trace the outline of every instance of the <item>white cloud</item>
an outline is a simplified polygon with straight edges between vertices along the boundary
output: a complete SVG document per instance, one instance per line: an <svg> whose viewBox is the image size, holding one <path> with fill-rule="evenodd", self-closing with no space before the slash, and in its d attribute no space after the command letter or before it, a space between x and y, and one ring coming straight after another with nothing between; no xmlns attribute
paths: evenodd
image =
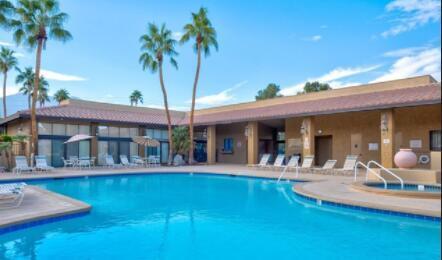
<svg viewBox="0 0 442 260"><path fill-rule="evenodd" d="M77 76L64 74L48 70L43 70L42 68L41 73L41 75L45 77L45 78L49 80L64 81L83 81L87 79Z"/></svg>
<svg viewBox="0 0 442 260"><path fill-rule="evenodd" d="M232 87L222 91L216 94L200 97L195 99L195 103L196 105L209 106L220 105L228 103L234 99L234 96L230 93L234 90L248 83L248 81L246 80L241 82L237 83ZM190 99L187 103L191 103Z"/></svg>
<svg viewBox="0 0 442 260"><path fill-rule="evenodd" d="M10 86L6 86L6 96L13 95L19 93L20 86L14 85ZM3 90L1 90L0 93L0 97L3 97Z"/></svg>
<svg viewBox="0 0 442 260"><path fill-rule="evenodd" d="M309 37L303 39L306 41L318 42L319 41L323 38L322 37L321 35L316 35Z"/></svg>
<svg viewBox="0 0 442 260"><path fill-rule="evenodd" d="M423 46L419 47L414 47L404 48L387 52L383 54L383 56L388 57L401 57L406 56L413 55L418 52L427 49L429 49L429 47Z"/></svg>
<svg viewBox="0 0 442 260"><path fill-rule="evenodd" d="M180 111L188 111L190 110L190 106L169 106L170 111L171 110ZM163 105L149 104L151 105L146 105L146 107L151 108L160 109L164 109L164 105Z"/></svg>
<svg viewBox="0 0 442 260"><path fill-rule="evenodd" d="M178 41L180 40L183 35L183 32L177 31L178 32L173 32L172 34L172 38Z"/></svg>
<svg viewBox="0 0 442 260"><path fill-rule="evenodd" d="M14 56L17 58L21 58L26 56L22 53L20 52L14 52Z"/></svg>
<svg viewBox="0 0 442 260"><path fill-rule="evenodd" d="M424 50L410 55L406 55L396 60L390 68L388 72L381 76L370 82L379 82L410 77L422 75L431 75L438 80L442 79L441 78L441 52L440 47L436 47L438 48L433 48Z"/></svg>
<svg viewBox="0 0 442 260"><path fill-rule="evenodd" d="M11 47L15 45L9 42L4 41L0 41L0 46Z"/></svg>
<svg viewBox="0 0 442 260"><path fill-rule="evenodd" d="M361 85L363 83L357 82L348 82L336 81L332 81L328 84L332 87L330 88L336 89L348 87Z"/></svg>
<svg viewBox="0 0 442 260"><path fill-rule="evenodd" d="M326 24L322 25L319 27L322 29L327 29L328 27L328 25L324 25Z"/></svg>
<svg viewBox="0 0 442 260"><path fill-rule="evenodd" d="M362 67L342 68L339 67L319 77L314 78L310 78L306 80L295 85L283 88L280 93L283 95L293 95L302 90L302 89L307 81L317 81L323 83L330 83L334 84L336 88L342 87L349 86L349 84L359 84L357 83L350 83L352 82L345 83L341 81L337 81L337 80L349 77L355 75L365 73L376 69L380 67L380 65L375 65L371 66Z"/></svg>
<svg viewBox="0 0 442 260"><path fill-rule="evenodd" d="M391 2L386 6L387 12L399 12L400 17L394 21L395 25L381 34L384 37L395 36L401 33L412 30L418 27L426 24L432 22L436 22L440 21L441 13L441 0L395 0Z"/></svg>

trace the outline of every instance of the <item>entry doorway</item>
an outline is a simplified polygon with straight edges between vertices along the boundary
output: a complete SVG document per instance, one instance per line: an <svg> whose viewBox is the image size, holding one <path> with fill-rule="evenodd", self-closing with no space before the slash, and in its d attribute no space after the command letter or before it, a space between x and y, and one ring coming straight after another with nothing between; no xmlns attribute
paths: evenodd
<svg viewBox="0 0 442 260"><path fill-rule="evenodd" d="M315 164L320 166L324 165L324 164L327 160L332 159L332 140L333 140L331 135L327 136L316 136L315 139Z"/></svg>

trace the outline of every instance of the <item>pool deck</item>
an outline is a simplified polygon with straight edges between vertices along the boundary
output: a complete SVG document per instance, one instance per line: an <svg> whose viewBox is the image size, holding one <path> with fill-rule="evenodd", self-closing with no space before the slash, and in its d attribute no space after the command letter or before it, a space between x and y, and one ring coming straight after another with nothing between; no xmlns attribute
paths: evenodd
<svg viewBox="0 0 442 260"><path fill-rule="evenodd" d="M34 186L29 185L24 188L25 196L20 207L0 210L0 234L9 231L7 227L13 227L22 226L31 223L36 224L48 219L59 219L63 217L90 212L91 206L83 202Z"/></svg>
<svg viewBox="0 0 442 260"><path fill-rule="evenodd" d="M352 186L354 177L348 176L336 176L306 173L301 173L297 179L294 172L286 172L285 179L304 181L304 183L299 183L294 186L294 192L305 197L354 206L383 210L440 218L441 214L441 203L440 196L438 199L397 197L383 194L374 193L356 189ZM137 174L183 172L220 174L226 174L240 176L270 178L277 179L281 171L261 170L240 165L220 164L214 165L202 165L175 167L137 168L112 169L106 168L100 168L88 170L59 169L45 173L25 173L20 175L9 173L0 173L0 181L23 181L50 178L63 178L89 176L124 175ZM32 186L32 182L29 182L25 192L25 198L20 208L0 211L0 228L43 219L89 211L91 207L85 203L51 192Z"/></svg>

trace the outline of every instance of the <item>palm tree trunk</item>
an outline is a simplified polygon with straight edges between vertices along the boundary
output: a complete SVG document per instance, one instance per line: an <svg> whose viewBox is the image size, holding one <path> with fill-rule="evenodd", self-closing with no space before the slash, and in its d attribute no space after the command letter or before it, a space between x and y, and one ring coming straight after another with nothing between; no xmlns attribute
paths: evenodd
<svg viewBox="0 0 442 260"><path fill-rule="evenodd" d="M168 105L167 93L164 85L163 76L162 65L162 61L159 61L159 73L160 83L163 94L164 103L166 114L168 125L169 148L168 165L172 165L173 155L173 147L172 130L172 126L170 114L169 110Z"/></svg>
<svg viewBox="0 0 442 260"><path fill-rule="evenodd" d="M32 95L30 94L28 94L28 108L30 111L31 107L31 99Z"/></svg>
<svg viewBox="0 0 442 260"><path fill-rule="evenodd" d="M40 77L41 56L43 44L43 39L38 39L38 45L36 55L35 77L34 80L34 87L32 95L31 110L31 151L30 149L31 155L35 155L38 151L38 142L37 129L36 110L36 106L38 95L38 89Z"/></svg>
<svg viewBox="0 0 442 260"><path fill-rule="evenodd" d="M7 77L7 73L5 70L4 74L3 89L3 118L6 118L7 116L6 98L6 89Z"/></svg>
<svg viewBox="0 0 442 260"><path fill-rule="evenodd" d="M194 111L195 107L196 91L199 77L201 61L201 45L202 44L198 43L197 50L197 67L194 82L192 96L192 100L190 116L189 129L190 142L189 149L189 164L193 164L194 154L194 130L193 126L194 122Z"/></svg>

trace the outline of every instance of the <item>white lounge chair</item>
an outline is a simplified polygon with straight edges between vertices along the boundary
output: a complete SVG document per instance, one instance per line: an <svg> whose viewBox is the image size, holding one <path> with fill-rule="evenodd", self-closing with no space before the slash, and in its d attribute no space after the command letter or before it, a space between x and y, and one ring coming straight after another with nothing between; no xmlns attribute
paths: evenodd
<svg viewBox="0 0 442 260"><path fill-rule="evenodd" d="M267 168L276 169L284 167L283 164L284 163L285 155L283 154L278 154L276 158L273 165L268 165L266 166Z"/></svg>
<svg viewBox="0 0 442 260"><path fill-rule="evenodd" d="M132 155L134 156L131 156L131 162L138 165L139 166L144 166L146 165L145 160L144 162L142 158L141 160L141 157L136 155Z"/></svg>
<svg viewBox="0 0 442 260"><path fill-rule="evenodd" d="M0 184L0 210L5 209L15 208L20 206L23 200L24 196L24 192L23 188L27 185L24 183L12 183L8 184Z"/></svg>
<svg viewBox="0 0 442 260"><path fill-rule="evenodd" d="M324 163L323 167L319 168L313 168L313 172L316 173L322 173L326 174L330 172L333 172L333 170L337 162L337 160L328 160Z"/></svg>
<svg viewBox="0 0 442 260"><path fill-rule="evenodd" d="M297 169L299 166L299 159L300 157L296 155L293 155L289 160L285 166L286 167L288 171L292 169Z"/></svg>
<svg viewBox="0 0 442 260"><path fill-rule="evenodd" d="M271 157L271 154L263 154L259 163L257 164L250 164L246 166L253 167L262 168L266 167Z"/></svg>
<svg viewBox="0 0 442 260"><path fill-rule="evenodd" d="M147 162L148 166L151 166L156 167L161 166L160 160L160 156L154 155L150 155L149 157L148 155Z"/></svg>
<svg viewBox="0 0 442 260"><path fill-rule="evenodd" d="M47 163L46 156L42 155L39 155L35 156L36 167L35 167L38 172L38 170L43 171L50 171L54 169L53 167L48 165Z"/></svg>
<svg viewBox="0 0 442 260"><path fill-rule="evenodd" d="M338 174L348 175L353 173L354 171L354 169L358 160L358 156L356 155L348 155L345 160L343 167L340 169L335 169L333 172L333 173Z"/></svg>
<svg viewBox="0 0 442 260"><path fill-rule="evenodd" d="M74 165L74 162L70 160L68 160L63 157L61 157L62 160L64 165L63 167L65 168L70 166L71 167L75 166Z"/></svg>
<svg viewBox="0 0 442 260"><path fill-rule="evenodd" d="M16 166L17 167L13 168L13 173L15 173L19 174L26 171L30 172L34 170L34 168L30 167L29 166L27 160L25 156L16 156L15 158L15 162Z"/></svg>
<svg viewBox="0 0 442 260"><path fill-rule="evenodd" d="M120 155L120 160L122 165L128 167L137 167L138 165L134 163L129 162L129 161L126 155Z"/></svg>
<svg viewBox="0 0 442 260"><path fill-rule="evenodd" d="M79 159L78 157L77 165L80 169L81 170L83 168L89 168L90 170L91 166L91 158L89 157L80 157Z"/></svg>
<svg viewBox="0 0 442 260"><path fill-rule="evenodd" d="M105 166L112 168L120 168L123 166L120 164L116 164L114 161L113 157L110 155L106 155L105 158Z"/></svg>
<svg viewBox="0 0 442 260"><path fill-rule="evenodd" d="M309 156L304 156L304 159L302 163L300 169L302 173L302 171L306 172L310 172L313 165L314 160L314 156L311 156L307 155Z"/></svg>

